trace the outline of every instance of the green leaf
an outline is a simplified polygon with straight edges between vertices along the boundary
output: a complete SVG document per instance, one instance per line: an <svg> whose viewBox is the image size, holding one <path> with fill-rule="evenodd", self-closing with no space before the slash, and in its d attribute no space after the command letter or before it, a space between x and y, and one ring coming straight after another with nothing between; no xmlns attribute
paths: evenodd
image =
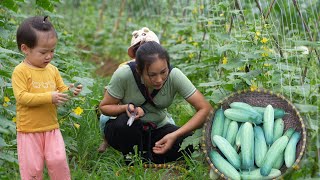
<svg viewBox="0 0 320 180"><path fill-rule="evenodd" d="M224 52L229 50L237 53L237 49L239 49L236 47L239 47L235 44L229 44L219 47L218 48L218 54L222 54Z"/></svg>
<svg viewBox="0 0 320 180"><path fill-rule="evenodd" d="M2 115L0 115L0 127L7 128L14 128L15 129L16 128L15 124L11 121L10 121L5 117Z"/></svg>
<svg viewBox="0 0 320 180"><path fill-rule="evenodd" d="M15 1L13 0L3 0L1 3L1 5L15 12L17 12L18 8L18 7Z"/></svg>
<svg viewBox="0 0 320 180"><path fill-rule="evenodd" d="M309 125L308 129L313 129L311 130L318 131L319 129L319 121L316 119L308 118L304 119L308 122L308 127Z"/></svg>
<svg viewBox="0 0 320 180"><path fill-rule="evenodd" d="M240 60L234 61L236 60L233 60L231 61L226 64L220 64L219 67L221 67L227 70L229 70L243 66L243 65L246 63Z"/></svg>
<svg viewBox="0 0 320 180"><path fill-rule="evenodd" d="M315 42L304 40L296 40L292 42L297 46L302 45L314 47L320 47L320 43L319 42Z"/></svg>
<svg viewBox="0 0 320 180"><path fill-rule="evenodd" d="M0 134L10 134L10 131L8 129L2 128L0 125Z"/></svg>
<svg viewBox="0 0 320 180"><path fill-rule="evenodd" d="M304 113L315 113L319 111L319 110L318 106L311 105L305 104L294 104L297 108L299 111L299 112Z"/></svg>
<svg viewBox="0 0 320 180"><path fill-rule="evenodd" d="M11 72L4 70L0 69L0 76L4 77L11 78Z"/></svg>
<svg viewBox="0 0 320 180"><path fill-rule="evenodd" d="M3 152L0 152L0 159L6 160L6 161L18 163L18 161L14 156L14 155Z"/></svg>
<svg viewBox="0 0 320 180"><path fill-rule="evenodd" d="M251 71L240 77L244 80L245 80L248 85L251 85L251 80L260 75L262 72L261 70L255 70Z"/></svg>
<svg viewBox="0 0 320 180"><path fill-rule="evenodd" d="M192 146L195 147L199 145L200 143L200 142L202 135L202 129L197 129L192 136L190 136L184 139L179 150L179 151L184 149L190 145L194 145Z"/></svg>
<svg viewBox="0 0 320 180"><path fill-rule="evenodd" d="M1 53L10 54L14 54L24 56L20 53L18 53L14 51L0 47L0 55Z"/></svg>
<svg viewBox="0 0 320 180"><path fill-rule="evenodd" d="M221 85L224 83L221 81L213 81L205 83L200 83L199 86L202 87L209 87L214 86Z"/></svg>
<svg viewBox="0 0 320 180"><path fill-rule="evenodd" d="M48 0L36 0L36 5L40 6L41 7L46 10L51 11L49 12L53 12L54 8L53 4Z"/></svg>
<svg viewBox="0 0 320 180"><path fill-rule="evenodd" d="M9 146L1 136L0 139L0 148L4 147Z"/></svg>

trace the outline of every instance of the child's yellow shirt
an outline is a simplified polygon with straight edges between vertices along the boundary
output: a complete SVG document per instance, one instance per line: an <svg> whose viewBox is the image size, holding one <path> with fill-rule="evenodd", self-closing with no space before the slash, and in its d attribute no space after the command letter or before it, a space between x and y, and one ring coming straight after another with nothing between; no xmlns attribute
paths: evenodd
<svg viewBox="0 0 320 180"><path fill-rule="evenodd" d="M57 68L53 65L49 64L44 68L39 68L31 67L22 62L18 65L15 68L12 75L12 84L14 95L16 99L17 125L17 132L43 132L48 131L59 128L57 117L57 107L52 102L52 92L55 91L63 92L69 89L64 83L62 78Z"/></svg>

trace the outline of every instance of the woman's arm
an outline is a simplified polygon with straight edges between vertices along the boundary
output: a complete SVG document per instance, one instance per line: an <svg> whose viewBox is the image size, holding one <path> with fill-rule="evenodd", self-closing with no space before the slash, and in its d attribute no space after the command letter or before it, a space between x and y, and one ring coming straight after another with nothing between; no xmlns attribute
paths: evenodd
<svg viewBox="0 0 320 180"><path fill-rule="evenodd" d="M153 148L153 152L157 154L163 154L169 150L172 146L178 137L182 136L196 129L201 127L204 123L212 110L212 108L209 102L205 100L204 96L197 90L196 91L196 92L188 98L186 99L196 110L196 112L190 120L185 124L177 130L164 136L162 139L155 143L155 145Z"/></svg>
<svg viewBox="0 0 320 180"><path fill-rule="evenodd" d="M117 116L122 113L126 112L130 118L130 114L128 111L128 104L121 104L120 100L111 96L108 92L109 91L106 91L103 99L100 103L99 107L102 113L103 114L109 116ZM145 115L144 111L141 107L137 107L137 110L136 119L138 119L143 116ZM130 110L133 111L134 111L134 109L133 105L130 105Z"/></svg>
<svg viewBox="0 0 320 180"><path fill-rule="evenodd" d="M187 99L186 99L196 110L196 112L190 120L180 128L177 131L173 132L175 135L179 137L192 131L198 128L202 127L209 115L212 110L212 108L210 104L204 97L200 91L196 90L196 92Z"/></svg>
<svg viewBox="0 0 320 180"><path fill-rule="evenodd" d="M100 102L99 107L102 113L102 114L110 116L116 116L122 113L126 112L127 106L128 105L122 105L120 104L120 100L113 97L106 91L104 95L104 97L102 101Z"/></svg>

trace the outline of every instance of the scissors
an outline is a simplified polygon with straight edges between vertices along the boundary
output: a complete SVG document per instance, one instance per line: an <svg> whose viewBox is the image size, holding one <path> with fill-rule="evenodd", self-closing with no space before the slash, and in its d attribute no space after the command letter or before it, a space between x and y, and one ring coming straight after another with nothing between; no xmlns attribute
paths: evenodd
<svg viewBox="0 0 320 180"><path fill-rule="evenodd" d="M130 126L134 123L133 122L135 119L137 115L137 110L136 106L132 103L129 103L128 106L128 108L127 108L129 112L131 115L127 122L127 125ZM134 106L134 110L132 112L129 107L130 104Z"/></svg>

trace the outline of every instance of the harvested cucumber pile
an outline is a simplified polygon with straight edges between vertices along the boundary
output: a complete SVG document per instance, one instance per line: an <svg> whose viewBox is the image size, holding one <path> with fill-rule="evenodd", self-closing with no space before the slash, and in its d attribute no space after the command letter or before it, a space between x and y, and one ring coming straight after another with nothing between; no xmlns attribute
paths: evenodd
<svg viewBox="0 0 320 180"><path fill-rule="evenodd" d="M223 110L222 108L217 110L213 119L211 134L211 139L212 145L218 150L210 150L209 156L215 167L222 173L229 178L234 179L272 179L281 175L280 168L284 165L289 168L293 165L296 159L296 148L301 136L294 128L288 128L284 133L285 125L283 119L286 113L281 109L272 107L271 105L264 107L255 107L243 102L232 102L229 109Z"/></svg>

